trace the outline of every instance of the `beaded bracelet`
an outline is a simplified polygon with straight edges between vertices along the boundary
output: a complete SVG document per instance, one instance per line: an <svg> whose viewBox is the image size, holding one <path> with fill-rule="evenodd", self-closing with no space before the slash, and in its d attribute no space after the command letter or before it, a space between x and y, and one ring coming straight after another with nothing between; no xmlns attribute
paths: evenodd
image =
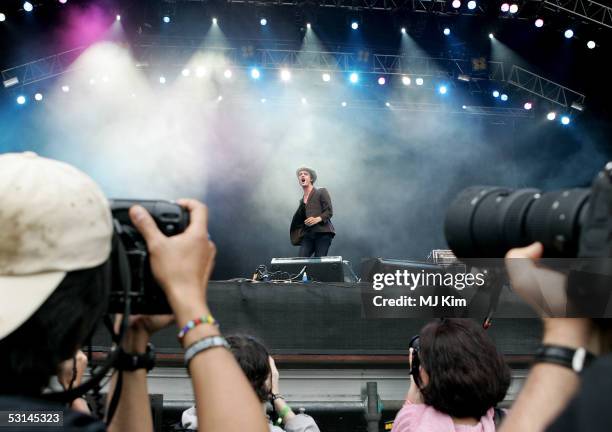
<svg viewBox="0 0 612 432"><path fill-rule="evenodd" d="M217 322L212 315L205 315L195 319L188 322L178 333L177 338L181 341L188 332L195 327L201 324L210 324L219 327Z"/></svg>

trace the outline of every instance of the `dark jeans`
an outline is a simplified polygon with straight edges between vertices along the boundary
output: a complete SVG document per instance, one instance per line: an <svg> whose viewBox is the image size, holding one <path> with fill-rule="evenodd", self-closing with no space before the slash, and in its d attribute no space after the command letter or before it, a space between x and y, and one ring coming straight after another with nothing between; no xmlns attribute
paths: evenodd
<svg viewBox="0 0 612 432"><path fill-rule="evenodd" d="M328 233L306 233L303 238L300 249L299 254L300 257L309 257L313 255L317 257L327 256L328 251L332 241L333 235Z"/></svg>

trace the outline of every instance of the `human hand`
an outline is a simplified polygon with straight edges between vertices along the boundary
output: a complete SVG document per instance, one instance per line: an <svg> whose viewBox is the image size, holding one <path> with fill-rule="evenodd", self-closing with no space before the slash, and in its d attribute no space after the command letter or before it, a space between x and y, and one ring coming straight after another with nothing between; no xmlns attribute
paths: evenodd
<svg viewBox="0 0 612 432"><path fill-rule="evenodd" d="M413 376L411 374L411 380L409 390L406 398L410 403L418 404L423 403L423 399L422 394ZM409 348L409 364L410 370L412 370L412 365L414 348Z"/></svg>
<svg viewBox="0 0 612 432"><path fill-rule="evenodd" d="M146 347L151 335L159 330L168 326L174 321L174 315L130 315L128 319L128 328L122 340L121 345L124 351L131 353L145 353ZM118 332L122 319L122 315L118 314L115 318L115 332Z"/></svg>
<svg viewBox="0 0 612 432"><path fill-rule="evenodd" d="M88 357L80 350L78 350L73 358L64 361L59 365L58 370L57 377L60 384L64 389L73 388L79 386L88 363ZM74 376L74 382L72 381Z"/></svg>
<svg viewBox="0 0 612 432"><path fill-rule="evenodd" d="M277 368L276 367L274 359L270 356L268 357L270 366L271 374L271 393L276 395L280 393L279 386L279 373Z"/></svg>
<svg viewBox="0 0 612 432"><path fill-rule="evenodd" d="M183 199L176 202L190 212L190 224L183 233L168 238L159 230L150 214L142 207L137 205L130 208L130 216L134 225L143 236L147 244L149 253L152 272L166 294L169 303L176 316L179 326L196 317L209 313L206 301L206 288L213 267L216 250L214 243L210 241L207 228L207 208L197 200Z"/></svg>
<svg viewBox="0 0 612 432"><path fill-rule="evenodd" d="M549 318L550 315L559 316L564 315L567 301L566 288L566 276L553 270L537 266L537 260L541 258L543 251L542 243L534 243L526 247L512 249L506 255L506 265L513 290L530 305L543 318L543 344L560 345L574 348L586 347L595 354L600 353L600 332L591 319L585 318Z"/></svg>
<svg viewBox="0 0 612 432"><path fill-rule="evenodd" d="M322 222L322 218L319 216L315 217L311 217L307 218L304 222L307 226L312 226Z"/></svg>

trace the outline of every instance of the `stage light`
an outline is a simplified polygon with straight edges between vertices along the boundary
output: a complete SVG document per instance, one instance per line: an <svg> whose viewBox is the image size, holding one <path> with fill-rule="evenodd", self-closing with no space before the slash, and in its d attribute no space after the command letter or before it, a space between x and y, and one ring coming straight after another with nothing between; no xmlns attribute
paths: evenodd
<svg viewBox="0 0 612 432"><path fill-rule="evenodd" d="M217 25L218 21L217 18L212 18L212 23L213 25Z"/></svg>
<svg viewBox="0 0 612 432"><path fill-rule="evenodd" d="M184 68L181 73L183 77L187 77L190 76L190 69L186 68Z"/></svg>
<svg viewBox="0 0 612 432"><path fill-rule="evenodd" d="M96 80L93 78L92 77L89 81L90 86L91 85L95 85L96 84Z"/></svg>
<svg viewBox="0 0 612 432"><path fill-rule="evenodd" d="M401 31L402 34L406 34L406 28L404 27L402 27L400 31Z"/></svg>
<svg viewBox="0 0 612 432"><path fill-rule="evenodd" d="M501 94L500 99L505 102L506 101L508 100L508 95L506 94Z"/></svg>
<svg viewBox="0 0 612 432"><path fill-rule="evenodd" d="M495 90L492 93L493 97L498 98L500 95L499 91Z"/></svg>
<svg viewBox="0 0 612 432"><path fill-rule="evenodd" d="M307 23L306 25L307 29L311 29L311 23Z"/></svg>
<svg viewBox="0 0 612 432"><path fill-rule="evenodd" d="M556 113L554 112L549 112L547 115L547 119L550 121L555 120L556 116Z"/></svg>
<svg viewBox="0 0 612 432"><path fill-rule="evenodd" d="M359 75L356 73L354 72L349 75L349 79L351 83L356 84L359 80Z"/></svg>
<svg viewBox="0 0 612 432"><path fill-rule="evenodd" d="M466 105L462 105L462 109L465 110L467 109L467 106Z"/></svg>
<svg viewBox="0 0 612 432"><path fill-rule="evenodd" d="M64 4L68 3L67 2L67 0L59 0L59 3Z"/></svg>
<svg viewBox="0 0 612 432"><path fill-rule="evenodd" d="M198 78L202 78L206 74L206 70L205 68L200 66L196 70L196 75Z"/></svg>
<svg viewBox="0 0 612 432"><path fill-rule="evenodd" d="M16 98L16 100L17 104L21 105L25 104L26 100L25 96L21 95Z"/></svg>
<svg viewBox="0 0 612 432"><path fill-rule="evenodd" d="M6 17L4 13L0 13L0 22L4 22L6 19Z"/></svg>
<svg viewBox="0 0 612 432"><path fill-rule="evenodd" d="M226 79L230 79L232 77L232 73L231 69L226 69L224 72L224 76Z"/></svg>
<svg viewBox="0 0 612 432"><path fill-rule="evenodd" d="M33 9L33 4L27 1L23 3L23 9L27 12L31 12Z"/></svg>
<svg viewBox="0 0 612 432"><path fill-rule="evenodd" d="M261 18L260 21L260 25L262 26L266 26L267 24L267 19L265 18Z"/></svg>
<svg viewBox="0 0 612 432"><path fill-rule="evenodd" d="M449 28L444 28L443 32L446 36L450 35L451 32Z"/></svg>
<svg viewBox="0 0 612 432"><path fill-rule="evenodd" d="M38 101L42 101L43 99L43 95L40 93L36 93L34 97L35 100Z"/></svg>
<svg viewBox="0 0 612 432"><path fill-rule="evenodd" d="M422 86L424 82L423 78L419 77L418 79L417 77L415 81L417 86Z"/></svg>
<svg viewBox="0 0 612 432"><path fill-rule="evenodd" d="M537 28L539 28L543 27L544 23L543 19L539 18L537 19L536 19L534 23Z"/></svg>
<svg viewBox="0 0 612 432"><path fill-rule="evenodd" d="M488 37L490 38L488 39L492 39L490 40L494 39L494 35L493 33L489 33Z"/></svg>
<svg viewBox="0 0 612 432"><path fill-rule="evenodd" d="M501 6L501 11L504 12L508 12L510 8L510 5L507 3L503 3Z"/></svg>
<svg viewBox="0 0 612 432"><path fill-rule="evenodd" d="M261 103L266 103L266 99L264 98L262 98L260 99Z"/></svg>
<svg viewBox="0 0 612 432"><path fill-rule="evenodd" d="M402 84L405 86L409 86L411 84L411 80L410 77L406 76L402 76Z"/></svg>
<svg viewBox="0 0 612 432"><path fill-rule="evenodd" d="M514 14L518 12L518 5L516 4L512 4L509 9L509 12L512 14Z"/></svg>
<svg viewBox="0 0 612 432"><path fill-rule="evenodd" d="M452 3L453 8L457 9L461 7L461 1L459 0L454 0Z"/></svg>
<svg viewBox="0 0 612 432"><path fill-rule="evenodd" d="M307 103L307 99L304 97L301 98L301 103L304 105L308 104Z"/></svg>
<svg viewBox="0 0 612 432"><path fill-rule="evenodd" d="M223 96L221 95L219 95L217 99L218 103L219 102L223 100Z"/></svg>
<svg viewBox="0 0 612 432"><path fill-rule="evenodd" d="M160 76L159 79L159 83L161 84L165 84L166 82L166 78L164 76Z"/></svg>
<svg viewBox="0 0 612 432"><path fill-rule="evenodd" d="M386 81L385 77L379 77L377 83L378 81L378 84L382 86L383 85L385 85Z"/></svg>
<svg viewBox="0 0 612 432"><path fill-rule="evenodd" d="M565 38L570 39L574 36L574 34L573 30L569 29L564 32L564 34Z"/></svg>
<svg viewBox="0 0 612 432"><path fill-rule="evenodd" d="M390 107L391 106L390 102L386 102L385 105L386 107Z"/></svg>
<svg viewBox="0 0 612 432"><path fill-rule="evenodd" d="M526 102L524 105L524 109L527 110L533 109L532 108L532 103L530 102Z"/></svg>
<svg viewBox="0 0 612 432"><path fill-rule="evenodd" d="M441 85L440 87L439 85L438 92L443 95L447 93L448 90L446 86L445 85Z"/></svg>
<svg viewBox="0 0 612 432"><path fill-rule="evenodd" d="M587 42L587 47L590 49L594 49L596 47L596 43L592 40Z"/></svg>
<svg viewBox="0 0 612 432"><path fill-rule="evenodd" d="M347 105L347 104L344 100L341 104L342 107L346 107Z"/></svg>
<svg viewBox="0 0 612 432"><path fill-rule="evenodd" d="M287 69L282 69L280 73L280 77L282 81L286 82L290 81L291 77L291 72Z"/></svg>
<svg viewBox="0 0 612 432"><path fill-rule="evenodd" d="M477 5L476 2L477 1L471 0L467 2L468 9L472 10L476 8Z"/></svg>
<svg viewBox="0 0 612 432"><path fill-rule="evenodd" d="M567 116L562 116L561 119L561 123L564 125L568 125L570 122L570 118Z"/></svg>
<svg viewBox="0 0 612 432"><path fill-rule="evenodd" d="M259 70L256 68L252 68L250 74L253 79L259 79L261 75Z"/></svg>
<svg viewBox="0 0 612 432"><path fill-rule="evenodd" d="M121 21L121 15L117 14L116 17L116 21Z"/></svg>
<svg viewBox="0 0 612 432"><path fill-rule="evenodd" d="M359 24L355 21L354 20L351 24L351 28L354 30L357 30L359 28Z"/></svg>
<svg viewBox="0 0 612 432"><path fill-rule="evenodd" d="M61 88L62 91L66 93L70 91L70 87L67 85L63 85Z"/></svg>
<svg viewBox="0 0 612 432"><path fill-rule="evenodd" d="M328 73L323 73L322 76L322 80L325 82L329 82L331 79L331 75Z"/></svg>
<svg viewBox="0 0 612 432"><path fill-rule="evenodd" d="M163 18L163 22L166 23L170 23L171 20L169 16L164 16Z"/></svg>

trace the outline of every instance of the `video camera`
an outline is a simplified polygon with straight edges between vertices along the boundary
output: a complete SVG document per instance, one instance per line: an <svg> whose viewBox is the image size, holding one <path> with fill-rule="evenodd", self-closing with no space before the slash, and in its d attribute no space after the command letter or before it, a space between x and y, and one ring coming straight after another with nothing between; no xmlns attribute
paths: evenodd
<svg viewBox="0 0 612 432"><path fill-rule="evenodd" d="M133 226L129 216L129 209L134 205L141 205L151 214L161 232L166 236L170 236L182 233L189 224L189 213L176 203L167 201L110 199L115 235L111 260L111 281L112 285L109 304L109 313L123 313L125 309L126 295L130 297L130 313L137 314L168 314L172 312L162 289L157 283L152 273L146 244L143 237Z"/></svg>
<svg viewBox="0 0 612 432"><path fill-rule="evenodd" d="M458 258L502 258L509 249L528 245L536 241L543 243L545 257L568 257L601 258L612 257L612 161L595 178L590 189L576 188L543 193L537 189L512 189L500 187L482 186L470 187L460 192L447 211L445 222L445 235L449 246Z"/></svg>

